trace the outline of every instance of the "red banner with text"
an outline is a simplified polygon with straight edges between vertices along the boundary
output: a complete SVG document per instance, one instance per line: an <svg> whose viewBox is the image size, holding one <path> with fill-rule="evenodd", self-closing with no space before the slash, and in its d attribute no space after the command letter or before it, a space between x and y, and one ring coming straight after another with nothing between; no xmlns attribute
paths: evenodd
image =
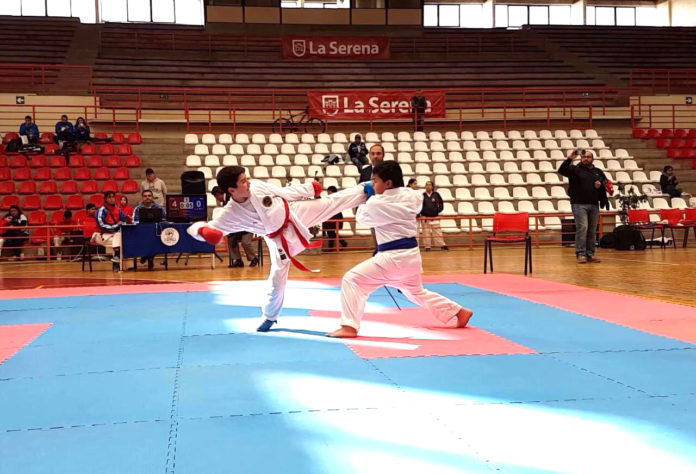
<svg viewBox="0 0 696 474"><path fill-rule="evenodd" d="M308 98L310 110L310 115L322 117L333 120L362 120L410 118L414 115L411 104L412 98L417 95L416 91L366 90L346 90L344 91L308 91ZM445 100L445 91L423 90L422 95L426 100L425 118L444 118L446 113Z"/></svg>
<svg viewBox="0 0 696 474"><path fill-rule="evenodd" d="M389 45L389 39L385 38L361 37L316 37L282 36L282 57L286 59L332 59L341 60L350 59L369 60L386 59L390 58Z"/></svg>

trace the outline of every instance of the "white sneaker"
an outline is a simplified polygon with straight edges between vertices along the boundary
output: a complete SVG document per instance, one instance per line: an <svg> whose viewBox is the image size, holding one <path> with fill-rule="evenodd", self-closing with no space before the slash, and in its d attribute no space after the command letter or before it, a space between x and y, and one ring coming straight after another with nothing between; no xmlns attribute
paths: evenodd
<svg viewBox="0 0 696 474"><path fill-rule="evenodd" d="M111 258L110 261L117 264L120 264L120 259L114 256L114 257Z"/></svg>

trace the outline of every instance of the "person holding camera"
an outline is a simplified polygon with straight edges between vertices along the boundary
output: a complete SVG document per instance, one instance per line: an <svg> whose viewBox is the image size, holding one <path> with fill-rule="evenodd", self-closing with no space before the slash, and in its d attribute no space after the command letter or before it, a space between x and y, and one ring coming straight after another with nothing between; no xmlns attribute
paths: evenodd
<svg viewBox="0 0 696 474"><path fill-rule="evenodd" d="M600 204L608 209L607 187L611 185L602 171L593 165L594 156L592 152L584 149L577 149L569 154L566 160L559 166L558 173L569 178L568 193L570 197L572 212L574 217L576 230L575 235L575 250L578 263L600 263L599 259L595 258L596 236ZM575 157L579 157L580 161L577 165L572 163Z"/></svg>
<svg viewBox="0 0 696 474"><path fill-rule="evenodd" d="M351 161L360 170L362 166L368 164L368 151L364 142L362 142L362 138L360 134L356 134L354 138L354 142L349 145L348 152Z"/></svg>

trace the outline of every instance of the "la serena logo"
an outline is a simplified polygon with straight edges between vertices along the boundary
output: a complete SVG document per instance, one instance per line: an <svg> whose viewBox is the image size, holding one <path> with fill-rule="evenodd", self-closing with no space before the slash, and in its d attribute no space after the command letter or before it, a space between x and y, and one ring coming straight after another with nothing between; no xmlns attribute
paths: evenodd
<svg viewBox="0 0 696 474"><path fill-rule="evenodd" d="M411 107L410 100L406 99L396 99L390 100L381 98L378 96L369 96L367 100L355 99L351 100L349 96L329 95L321 95L323 113L328 116L334 116L340 113L345 115L358 114L393 114L407 116L411 115ZM430 113L432 109L430 101L426 99L426 113Z"/></svg>
<svg viewBox="0 0 696 474"><path fill-rule="evenodd" d="M348 42L344 43L334 40L327 42L317 41L310 39L292 39L292 52L295 57L303 57L307 54L311 56L327 56L331 57L354 56L372 56L382 54L379 44L371 43L360 44Z"/></svg>

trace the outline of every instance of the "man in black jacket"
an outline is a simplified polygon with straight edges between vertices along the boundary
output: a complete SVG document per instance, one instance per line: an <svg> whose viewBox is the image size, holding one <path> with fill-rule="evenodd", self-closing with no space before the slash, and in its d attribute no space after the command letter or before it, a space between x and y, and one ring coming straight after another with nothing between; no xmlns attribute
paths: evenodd
<svg viewBox="0 0 696 474"><path fill-rule="evenodd" d="M444 203L440 194L435 191L432 181L426 181L426 189L423 195L423 205L420 216L427 218L436 218L444 208ZM440 247L444 250L448 250L443 238L439 220L435 219L423 219L421 224L423 235L423 244L426 251L431 251L431 244Z"/></svg>
<svg viewBox="0 0 696 474"><path fill-rule="evenodd" d="M422 90L419 89L416 93L411 99L411 111L413 116L413 120L414 126L415 131L423 131L424 127L424 122L427 104L427 101L423 95Z"/></svg>
<svg viewBox="0 0 696 474"><path fill-rule="evenodd" d="M360 174L359 183L371 181L372 177L372 173L373 167L384 160L384 147L380 144L375 144L370 148L368 156L369 156L370 164L367 164L360 168Z"/></svg>
<svg viewBox="0 0 696 474"><path fill-rule="evenodd" d="M600 259L594 258L597 226L599 218L599 204L608 209L609 205L606 190L607 179L602 170L596 168L593 164L594 157L591 151L580 149L570 153L565 161L559 166L558 173L569 178L569 186L568 193L570 197L571 205L576 227L575 244L577 263L599 263ZM580 158L580 163L576 165L572 164L575 155Z"/></svg>

